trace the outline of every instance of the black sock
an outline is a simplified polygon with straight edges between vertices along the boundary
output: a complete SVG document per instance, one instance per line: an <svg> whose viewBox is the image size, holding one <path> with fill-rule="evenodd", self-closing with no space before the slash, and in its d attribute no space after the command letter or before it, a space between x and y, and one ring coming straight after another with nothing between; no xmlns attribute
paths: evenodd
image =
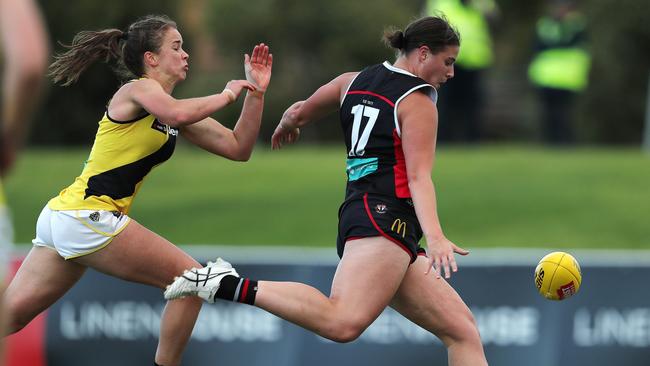
<svg viewBox="0 0 650 366"><path fill-rule="evenodd" d="M227 274L222 280L219 288L215 296L215 298L223 299L229 301L244 303L251 305L254 305L256 294L258 289L257 286L257 281L254 281L247 278L241 278Z"/></svg>

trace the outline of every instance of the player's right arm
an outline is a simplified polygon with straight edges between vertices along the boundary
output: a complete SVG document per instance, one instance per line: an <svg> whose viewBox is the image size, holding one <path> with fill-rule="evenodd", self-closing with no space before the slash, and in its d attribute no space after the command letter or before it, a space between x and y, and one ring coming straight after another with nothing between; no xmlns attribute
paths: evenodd
<svg viewBox="0 0 650 366"><path fill-rule="evenodd" d="M427 244L427 253L429 260L428 272L433 268L438 279L443 269L445 278L450 278L450 270L456 272L457 268L454 253L465 255L469 253L447 239L442 230L437 211L437 203L434 185L431 176L435 155L438 118L437 108L430 98L423 93L415 92L408 96L400 103L398 111L398 118L401 124L402 147L405 159L408 183L417 217L423 231Z"/></svg>
<svg viewBox="0 0 650 366"><path fill-rule="evenodd" d="M149 79L142 79L123 86L126 95L120 99L119 91L115 103L111 103L111 116L120 119L112 112L123 110L132 116L137 116L140 109L144 109L157 118L163 123L175 128L192 124L205 119L218 110L223 108L236 100L244 89L255 90L254 86L246 80L234 80L229 82L222 93L202 97L183 99L177 99L168 94L157 81Z"/></svg>
<svg viewBox="0 0 650 366"><path fill-rule="evenodd" d="M296 102L285 111L272 137L272 148L277 149L281 148L283 144L289 144L295 142L299 136L300 132L300 128L314 121L318 120L339 109L343 95L354 78L359 73L355 72L350 72L341 75L321 87L305 101Z"/></svg>

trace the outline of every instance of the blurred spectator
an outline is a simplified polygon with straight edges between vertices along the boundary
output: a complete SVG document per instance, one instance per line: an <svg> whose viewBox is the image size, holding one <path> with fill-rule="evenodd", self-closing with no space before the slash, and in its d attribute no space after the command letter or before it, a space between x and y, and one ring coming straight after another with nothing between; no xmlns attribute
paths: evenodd
<svg viewBox="0 0 650 366"><path fill-rule="evenodd" d="M27 132L27 128L42 87L49 53L45 27L36 4L30 0L0 0L0 54L3 63L2 78L2 96L0 122L0 178L5 176L13 164ZM12 239L12 227L1 181L0 182L0 337L4 336L4 321L2 305L2 294L4 290L4 276L9 259ZM4 356L2 348L2 338L0 338L0 365L4 365Z"/></svg>
<svg viewBox="0 0 650 366"><path fill-rule="evenodd" d="M585 34L586 22L584 16L578 11L576 2L571 0L550 0L547 5L547 13L538 20L536 27L535 55L528 69L529 79L537 89L542 106L541 117L541 124L543 139L546 143L557 145L562 144L569 144L575 142L575 135L571 117L577 94L587 86L587 77L590 65L590 56L585 48Z"/></svg>
<svg viewBox="0 0 650 366"><path fill-rule="evenodd" d="M498 15L498 9L493 0L428 0L426 12L429 15L442 12L453 26L457 29L461 37L461 45L459 55L455 65L455 74L453 83L445 84L441 91L438 106L441 121L446 121L439 124L438 137L440 141L452 141L477 142L482 138L481 113L484 101L484 95L482 81L485 72L493 63L492 39L490 34L489 23L495 21Z"/></svg>

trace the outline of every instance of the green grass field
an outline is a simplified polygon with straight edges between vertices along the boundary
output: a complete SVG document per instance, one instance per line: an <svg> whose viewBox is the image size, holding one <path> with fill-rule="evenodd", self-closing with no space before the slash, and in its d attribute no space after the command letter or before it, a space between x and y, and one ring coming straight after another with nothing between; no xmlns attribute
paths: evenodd
<svg viewBox="0 0 650 366"><path fill-rule="evenodd" d="M440 217L447 236L458 244L467 248L486 247L607 248L650 248L650 157L636 150L608 149L579 149L553 150L515 146L487 146L474 148L439 147L434 176L437 189ZM279 245L331 246L335 243L338 208L344 193L344 150L331 147L291 147L280 152L271 152L267 146L259 146L249 163L233 163L195 149L180 146L171 161L158 168L149 176L137 198L131 216L149 228L178 244ZM16 225L16 242L25 243L31 241L37 216L46 201L69 183L80 172L88 150L48 150L26 150L6 186Z"/></svg>

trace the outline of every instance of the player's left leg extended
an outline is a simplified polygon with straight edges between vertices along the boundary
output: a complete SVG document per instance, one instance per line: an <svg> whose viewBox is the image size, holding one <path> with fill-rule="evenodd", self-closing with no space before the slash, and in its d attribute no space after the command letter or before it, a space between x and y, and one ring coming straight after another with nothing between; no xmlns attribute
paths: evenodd
<svg viewBox="0 0 650 366"><path fill-rule="evenodd" d="M215 298L241 302L242 297L250 300L245 302L258 307L334 341L341 342L350 342L357 338L380 314L392 299L400 284L409 264L409 255L394 243L383 237L377 236L348 241L335 275L329 297L313 287L298 282L253 281L236 277L236 273L229 276L219 276L223 273L229 272L233 269L221 261L199 270L193 269L178 277L165 293L166 298L178 298L184 296L201 296L211 303Z"/></svg>
<svg viewBox="0 0 650 366"><path fill-rule="evenodd" d="M163 289L180 273L186 268L202 267L197 261L167 240L147 229L132 219L127 227L119 234L113 240L108 246L94 253L74 259L77 262L110 275L130 281L151 285ZM158 348L156 354L156 363L165 366L175 366L181 363L182 353L189 339L202 304L202 300L198 298L186 298L168 302L163 313Z"/></svg>
<svg viewBox="0 0 650 366"><path fill-rule="evenodd" d="M260 281L255 305L284 319L337 342L349 342L355 340L381 313L390 302L399 286L407 269L410 258L401 248L383 237L379 236L348 241L334 277L329 298L313 287L301 283Z"/></svg>
<svg viewBox="0 0 650 366"><path fill-rule="evenodd" d="M436 279L433 271L425 275L428 263L427 258L421 256L410 266L390 306L407 318L440 338L448 350L448 361L450 366L483 366L487 363L477 326L470 310L455 290L442 278Z"/></svg>

